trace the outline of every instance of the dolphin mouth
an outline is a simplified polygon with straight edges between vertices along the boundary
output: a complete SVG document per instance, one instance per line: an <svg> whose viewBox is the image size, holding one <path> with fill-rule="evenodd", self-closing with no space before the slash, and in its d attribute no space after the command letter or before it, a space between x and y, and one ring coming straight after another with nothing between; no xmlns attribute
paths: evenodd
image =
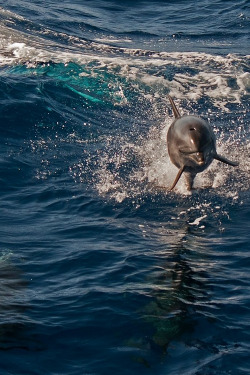
<svg viewBox="0 0 250 375"><path fill-rule="evenodd" d="M204 155L203 153L196 150L195 151L191 150L179 149L180 153L193 160L197 165L202 166L205 164L205 160Z"/></svg>
<svg viewBox="0 0 250 375"><path fill-rule="evenodd" d="M201 167L205 165L206 163L205 158L203 154L204 153L198 152L193 153L190 157L195 163L195 164Z"/></svg>

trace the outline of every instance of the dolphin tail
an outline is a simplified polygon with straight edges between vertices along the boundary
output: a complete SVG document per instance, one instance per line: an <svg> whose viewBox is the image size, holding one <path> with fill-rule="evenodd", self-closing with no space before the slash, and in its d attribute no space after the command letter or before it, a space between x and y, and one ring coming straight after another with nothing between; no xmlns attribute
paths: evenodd
<svg viewBox="0 0 250 375"><path fill-rule="evenodd" d="M239 164L240 163L231 161L224 157L220 155L216 154L214 157L214 159L215 159L229 165L234 166L238 166Z"/></svg>
<svg viewBox="0 0 250 375"><path fill-rule="evenodd" d="M171 96L168 96L168 98L172 107L172 109L174 113L174 115L176 119L181 117L181 116Z"/></svg>
<svg viewBox="0 0 250 375"><path fill-rule="evenodd" d="M185 166L183 166L183 167L179 169L178 173L170 189L170 191L172 191L178 182L183 172L184 172Z"/></svg>

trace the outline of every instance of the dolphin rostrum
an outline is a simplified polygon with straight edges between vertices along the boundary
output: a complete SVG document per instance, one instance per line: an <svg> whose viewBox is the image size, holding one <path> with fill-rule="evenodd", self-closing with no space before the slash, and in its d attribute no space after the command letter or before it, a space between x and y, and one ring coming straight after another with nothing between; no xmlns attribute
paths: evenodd
<svg viewBox="0 0 250 375"><path fill-rule="evenodd" d="M237 166L239 163L228 160L224 157L217 154L216 149L216 143L215 136L208 122L198 117L189 115L185 116L181 116L171 96L169 98L175 118L168 131L167 136L168 153L172 162L179 170L170 190L174 189L183 172L186 179L187 190L191 190L193 186L193 182L196 174L205 170L211 163L215 159L232 166Z"/></svg>

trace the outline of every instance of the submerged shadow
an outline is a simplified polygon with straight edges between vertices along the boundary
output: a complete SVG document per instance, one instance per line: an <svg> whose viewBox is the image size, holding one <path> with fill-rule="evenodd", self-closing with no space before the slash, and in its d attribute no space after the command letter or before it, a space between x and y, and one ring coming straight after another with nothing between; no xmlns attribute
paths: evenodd
<svg viewBox="0 0 250 375"><path fill-rule="evenodd" d="M0 351L6 351L18 349L27 351L32 350L39 350L40 344L32 337L31 330L32 325L30 320L26 313L30 306L29 306L27 294L27 283L20 268L16 267L8 260L2 258L0 261Z"/></svg>
<svg viewBox="0 0 250 375"><path fill-rule="evenodd" d="M206 246L202 238L197 235L194 229L185 223L185 227L178 231L180 235L177 241L167 248L164 257L164 262L158 265L158 270L151 272L150 281L153 285L149 303L144 306L140 312L141 318L145 324L150 326L150 334L144 338L144 345L141 341L137 348L142 349L141 354L134 358L137 362L143 363L147 368L151 367L151 360L154 362L155 353L158 357L166 356L169 348L173 342L179 341L185 341L185 336L189 337L195 329L203 306L207 304L209 300L209 291L206 285L208 274L204 266L204 258L206 251Z"/></svg>
<svg viewBox="0 0 250 375"><path fill-rule="evenodd" d="M154 327L154 332L150 342L153 348L158 347L162 352L166 352L169 344L172 340L176 339L185 332L192 330L195 324L195 307L202 299L206 298L206 292L204 283L202 281L206 275L204 271L194 271L189 263L189 251L186 245L186 240L181 240L173 251L173 253L161 267L161 271L154 282L154 291L152 295L153 300L145 309L144 319Z"/></svg>

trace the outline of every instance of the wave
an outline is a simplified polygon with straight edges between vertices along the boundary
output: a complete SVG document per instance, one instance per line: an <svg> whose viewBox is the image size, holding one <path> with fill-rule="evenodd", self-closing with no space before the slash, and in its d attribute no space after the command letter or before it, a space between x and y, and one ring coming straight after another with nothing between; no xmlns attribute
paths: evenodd
<svg viewBox="0 0 250 375"><path fill-rule="evenodd" d="M7 6L0 8L0 20L3 25L26 35L42 35L49 40L57 38L57 42L66 42L65 36L69 35L74 39L92 40L97 39L115 37L115 39L132 39L135 44L150 43L159 47L162 43L167 48L178 49L184 48L195 47L204 50L207 45L207 50L215 43L221 43L220 48L223 52L223 44L227 43L231 50L239 52L248 51L247 39L249 18L245 1L230 4L230 6L225 6L224 2L215 0L211 3L200 4L203 12L199 12L194 4L182 2L168 3L156 1L147 4L139 2L133 4L127 3L119 4L115 2L111 4L105 1L91 6L87 4L64 4L64 8L48 5L46 15L41 10L39 5L29 4L25 1L21 2L22 6Z"/></svg>
<svg viewBox="0 0 250 375"><path fill-rule="evenodd" d="M152 100L159 98L166 102L166 94L169 93L176 98L196 101L203 97L207 97L219 107L227 108L229 103L238 103L249 95L250 84L249 65L250 56L240 56L231 54L224 56L195 52L158 52L147 50L127 48L118 48L96 42L82 44L82 53L78 51L62 50L45 48L45 46L33 46L27 41L15 42L4 39L1 44L2 52L0 56L0 65L4 68L22 66L25 73L29 75L36 74L53 74L51 64L64 64L65 70L60 70L62 81L66 73L69 82L71 78L67 66L70 62L79 65L79 72L72 70L72 75L76 83L81 85L87 77L92 78L100 76L103 80L105 74L112 76L111 83L125 80L127 85L134 89L139 86L141 91L147 91ZM11 68L13 73L19 69ZM41 68L44 63L44 69Z"/></svg>

